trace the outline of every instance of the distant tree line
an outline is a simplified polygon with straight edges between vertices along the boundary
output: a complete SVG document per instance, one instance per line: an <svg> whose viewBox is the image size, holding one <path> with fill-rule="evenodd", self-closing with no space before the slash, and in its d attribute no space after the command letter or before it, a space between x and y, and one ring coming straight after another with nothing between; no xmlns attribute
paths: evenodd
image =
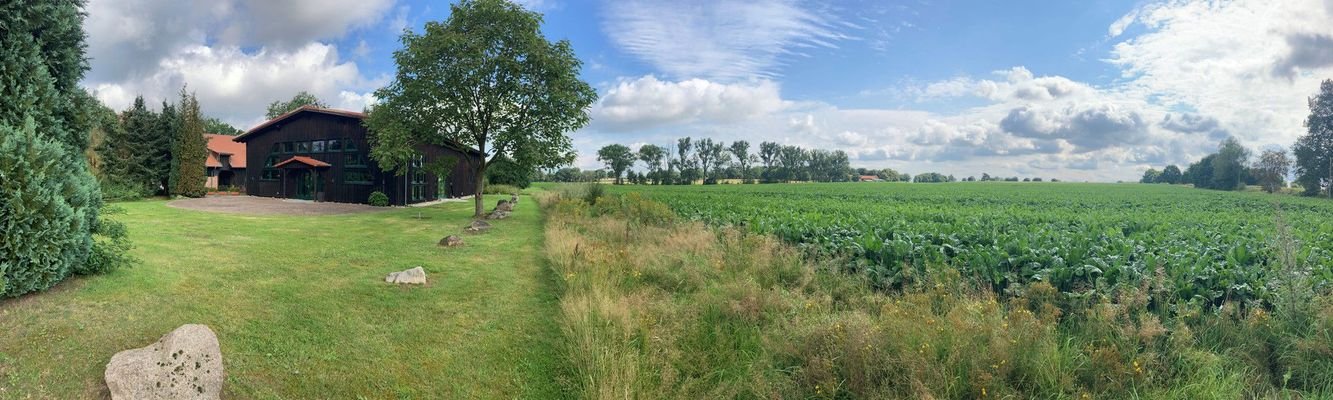
<svg viewBox="0 0 1333 400"><path fill-rule="evenodd" d="M1148 169L1140 180L1141 183L1189 184L1195 187L1219 190L1239 190L1252 185L1260 186L1265 192L1274 193L1287 186L1287 177L1293 173L1304 195L1313 196L1323 195L1333 197L1333 140L1333 80L1324 80L1321 85L1319 94L1308 101L1311 112L1304 124L1308 130L1292 147L1293 160L1284 149L1265 149L1256 159L1252 158L1253 153L1234 138L1227 138L1219 145L1218 150L1189 165L1183 172L1176 165L1168 165L1162 170Z"/></svg>
<svg viewBox="0 0 1333 400"><path fill-rule="evenodd" d="M851 168L849 154L840 150L809 149L772 142L761 142L757 152L752 152L749 141L736 141L729 144L707 138L696 140L690 137L677 139L673 149L652 144L643 145L636 151L622 144L607 145L598 150L597 159L606 165L606 177L614 179L617 184L627 182L643 184L692 184L700 181L704 184L715 184L724 179L738 180L743 183L808 181L823 182L844 182L854 180L856 171ZM582 171L563 169L544 176L555 181L570 179L590 180L596 176ZM635 172L632 167L641 162L646 172Z"/></svg>

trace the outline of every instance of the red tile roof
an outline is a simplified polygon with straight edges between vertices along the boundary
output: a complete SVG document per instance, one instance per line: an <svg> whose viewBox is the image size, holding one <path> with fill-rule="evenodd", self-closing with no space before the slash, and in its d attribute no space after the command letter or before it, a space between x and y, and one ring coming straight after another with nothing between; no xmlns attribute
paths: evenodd
<svg viewBox="0 0 1333 400"><path fill-rule="evenodd" d="M233 140L240 142L249 136L303 112L315 112L352 118L361 119L365 119L367 114L359 112L326 108L322 108L311 105L306 105L269 120L251 129L240 135L233 138Z"/></svg>
<svg viewBox="0 0 1333 400"><path fill-rule="evenodd" d="M221 167L221 163L217 160L215 155L230 155L229 160L231 167L241 169L246 168L246 148L245 144L233 141L234 136L204 133L207 142L208 156L206 162L206 167Z"/></svg>
<svg viewBox="0 0 1333 400"><path fill-rule="evenodd" d="M286 160L278 163L273 166L276 168L280 168L293 163L300 163L312 167L322 168L325 167L329 167L332 165L322 161L305 156L294 156Z"/></svg>

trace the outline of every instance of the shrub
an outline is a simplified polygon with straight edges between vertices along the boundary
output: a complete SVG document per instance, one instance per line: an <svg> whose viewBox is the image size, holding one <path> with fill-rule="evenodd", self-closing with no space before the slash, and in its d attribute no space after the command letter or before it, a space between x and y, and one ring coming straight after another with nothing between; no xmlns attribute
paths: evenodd
<svg viewBox="0 0 1333 400"><path fill-rule="evenodd" d="M153 190L143 186L114 179L105 179L101 181L102 197L104 201L132 201L141 199L152 195Z"/></svg>
<svg viewBox="0 0 1333 400"><path fill-rule="evenodd" d="M96 214L92 218L86 213L95 211L89 204L99 198L91 174L68 174L69 167L61 163L69 159L59 144L36 135L34 122L30 119L19 130L0 123L0 297L11 297L48 288L67 277L73 267L86 261L92 248L91 228ZM85 186L94 186L92 191L79 190Z"/></svg>
<svg viewBox="0 0 1333 400"><path fill-rule="evenodd" d="M368 199L368 204L372 206L379 207L385 207L389 206L389 198L383 192L377 191L373 191L370 195Z"/></svg>
<svg viewBox="0 0 1333 400"><path fill-rule="evenodd" d="M74 268L73 273L81 275L107 273L130 265L136 260L127 253L132 247L128 239L128 230L123 223L106 217L123 213L123 209L112 206L102 206L100 217L93 230L94 238L92 251L86 263Z"/></svg>
<svg viewBox="0 0 1333 400"><path fill-rule="evenodd" d="M595 205L598 199L606 195L604 184L594 182L588 184L583 187L583 198L586 203L590 205Z"/></svg>
<svg viewBox="0 0 1333 400"><path fill-rule="evenodd" d="M503 184L487 184L483 190L483 194L493 194L516 195L521 193L521 189L519 187Z"/></svg>

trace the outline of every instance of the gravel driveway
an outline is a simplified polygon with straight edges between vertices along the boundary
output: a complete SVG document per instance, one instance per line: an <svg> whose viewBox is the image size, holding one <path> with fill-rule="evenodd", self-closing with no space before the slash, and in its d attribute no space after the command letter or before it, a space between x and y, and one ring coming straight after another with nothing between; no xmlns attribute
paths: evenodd
<svg viewBox="0 0 1333 400"><path fill-rule="evenodd" d="M326 215L371 212L387 210L387 207L374 207L362 204L335 203L261 197L223 195L225 196L210 196L202 198L182 199L170 201L166 204L171 207L194 210L251 215Z"/></svg>

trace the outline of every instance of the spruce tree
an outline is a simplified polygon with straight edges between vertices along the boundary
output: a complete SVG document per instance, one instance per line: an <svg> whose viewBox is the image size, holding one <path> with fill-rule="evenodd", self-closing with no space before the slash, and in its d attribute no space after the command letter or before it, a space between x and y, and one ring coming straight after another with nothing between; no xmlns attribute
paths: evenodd
<svg viewBox="0 0 1333 400"><path fill-rule="evenodd" d="M162 188L163 194L169 195L176 194L173 190L178 167L174 156L181 127L181 116L175 105L163 101L160 113L156 114L151 135L144 144L145 156L144 164L145 168L151 176L155 186Z"/></svg>
<svg viewBox="0 0 1333 400"><path fill-rule="evenodd" d="M182 89L180 106L181 122L176 141L173 162L177 168L175 174L176 178L173 182L174 194L190 197L203 197L206 193L206 169L205 164L207 155L206 142L204 136L204 124L197 99L193 94L188 94Z"/></svg>
<svg viewBox="0 0 1333 400"><path fill-rule="evenodd" d="M93 234L97 229L101 195L88 167L86 156L91 119L84 115L86 95L77 85L86 70L81 10L82 1L54 0L30 0L0 3L0 69L4 73L0 86L0 139L0 297L10 297L50 287L73 272L89 270L87 263L94 250Z"/></svg>

